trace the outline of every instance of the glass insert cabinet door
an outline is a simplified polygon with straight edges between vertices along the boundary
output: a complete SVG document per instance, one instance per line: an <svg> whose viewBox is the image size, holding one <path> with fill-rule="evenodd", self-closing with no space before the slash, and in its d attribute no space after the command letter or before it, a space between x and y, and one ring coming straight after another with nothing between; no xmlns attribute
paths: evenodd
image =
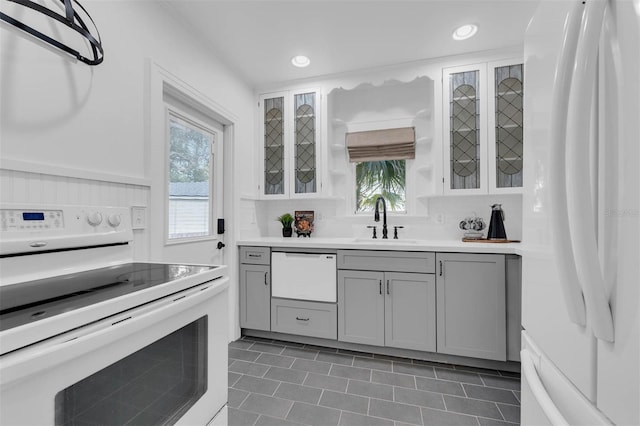
<svg viewBox="0 0 640 426"><path fill-rule="evenodd" d="M453 194L472 193L505 193L521 191L523 171L523 103L524 84L523 65L516 60L507 60L443 69L443 130L444 145L443 149L445 165L443 179L445 193Z"/></svg>
<svg viewBox="0 0 640 426"><path fill-rule="evenodd" d="M318 117L318 91L314 90L294 92L290 91L276 94L262 96L260 102L262 108L264 185L263 196L279 196L284 198L299 195L316 193L318 186L318 139L319 132Z"/></svg>

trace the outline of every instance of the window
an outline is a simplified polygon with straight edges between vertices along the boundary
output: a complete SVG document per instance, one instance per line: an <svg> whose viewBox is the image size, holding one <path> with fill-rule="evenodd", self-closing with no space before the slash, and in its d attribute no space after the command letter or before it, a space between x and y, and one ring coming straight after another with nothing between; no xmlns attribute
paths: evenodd
<svg viewBox="0 0 640 426"><path fill-rule="evenodd" d="M177 115L173 112L169 112L169 133L168 232L168 239L172 240L205 237L211 235L212 227L212 189L213 149L216 136L216 132L205 126Z"/></svg>
<svg viewBox="0 0 640 426"><path fill-rule="evenodd" d="M406 160L383 160L379 161L360 162L356 164L356 212L362 212L373 211L377 197L382 196L386 201L387 211L396 212L405 211L405 181Z"/></svg>

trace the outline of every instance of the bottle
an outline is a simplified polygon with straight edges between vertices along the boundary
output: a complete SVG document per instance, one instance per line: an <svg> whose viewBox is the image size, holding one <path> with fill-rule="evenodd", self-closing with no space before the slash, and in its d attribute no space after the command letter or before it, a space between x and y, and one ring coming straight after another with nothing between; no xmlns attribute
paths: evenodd
<svg viewBox="0 0 640 426"><path fill-rule="evenodd" d="M490 207L492 207L492 211L487 235L487 239L492 240L503 240L507 239L504 224L505 217L502 209L501 204L495 204Z"/></svg>

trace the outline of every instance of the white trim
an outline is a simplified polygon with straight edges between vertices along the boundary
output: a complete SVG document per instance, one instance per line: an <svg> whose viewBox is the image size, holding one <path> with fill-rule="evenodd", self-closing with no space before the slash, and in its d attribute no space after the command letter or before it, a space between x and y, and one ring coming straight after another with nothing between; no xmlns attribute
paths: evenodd
<svg viewBox="0 0 640 426"><path fill-rule="evenodd" d="M65 177L106 182L140 186L147 187L151 187L151 179L100 172L72 167L67 167L30 161L7 158L2 158L0 161L0 169L31 173Z"/></svg>

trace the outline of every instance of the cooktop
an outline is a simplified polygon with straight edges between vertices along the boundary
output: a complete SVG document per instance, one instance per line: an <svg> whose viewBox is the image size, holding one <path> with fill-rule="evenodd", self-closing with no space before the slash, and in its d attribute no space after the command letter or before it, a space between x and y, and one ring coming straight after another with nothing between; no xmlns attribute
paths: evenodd
<svg viewBox="0 0 640 426"><path fill-rule="evenodd" d="M108 300L146 289L217 268L217 266L206 266L171 264L141 263L125 263L112 266L10 285L0 287L0 331L6 330Z"/></svg>

